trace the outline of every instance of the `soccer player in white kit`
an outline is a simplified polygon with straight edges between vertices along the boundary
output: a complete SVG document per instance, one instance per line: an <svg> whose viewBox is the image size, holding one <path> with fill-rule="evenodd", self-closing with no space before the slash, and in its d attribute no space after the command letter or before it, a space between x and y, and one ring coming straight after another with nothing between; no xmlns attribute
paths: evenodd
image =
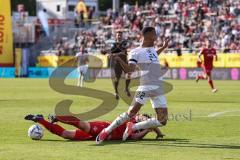
<svg viewBox="0 0 240 160"><path fill-rule="evenodd" d="M126 140L134 131L142 129L159 127L166 125L168 116L167 103L166 99L164 95L163 87L161 81L162 74L159 61L158 56L168 45L169 39L165 40L161 48L157 50L154 47L154 42L156 41L157 37L156 33L155 28L151 27L145 27L142 31L143 41L141 46L134 49L130 52L128 59L129 63L127 64L123 61L117 56L113 55L115 60L119 62L122 66L126 73L134 72L137 66L140 70L140 84L137 89L134 101L132 106L130 106L128 111L123 113L119 116L106 128L96 137L96 143L99 144L103 142L113 130L125 122L130 120L134 116L138 113L141 108L146 102L149 98L151 100L152 106L156 112L158 118L151 118L145 121L134 124L129 121L127 127L123 136L123 140Z"/></svg>
<svg viewBox="0 0 240 160"><path fill-rule="evenodd" d="M89 63L88 55L86 52L85 54L84 47L81 47L80 49L80 53L79 51L75 56L77 64L78 69L77 67L77 69L79 74L78 83L77 81L77 86L83 87L84 81L84 77L87 72L88 68L88 61Z"/></svg>

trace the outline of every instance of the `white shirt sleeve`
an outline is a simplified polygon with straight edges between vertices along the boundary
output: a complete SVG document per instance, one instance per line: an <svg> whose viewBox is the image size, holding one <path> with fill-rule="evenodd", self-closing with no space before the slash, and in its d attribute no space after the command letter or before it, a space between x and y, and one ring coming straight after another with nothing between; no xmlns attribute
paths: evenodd
<svg viewBox="0 0 240 160"><path fill-rule="evenodd" d="M138 62L138 56L136 52L136 50L131 50L131 51L128 56L128 63L131 64L137 64Z"/></svg>

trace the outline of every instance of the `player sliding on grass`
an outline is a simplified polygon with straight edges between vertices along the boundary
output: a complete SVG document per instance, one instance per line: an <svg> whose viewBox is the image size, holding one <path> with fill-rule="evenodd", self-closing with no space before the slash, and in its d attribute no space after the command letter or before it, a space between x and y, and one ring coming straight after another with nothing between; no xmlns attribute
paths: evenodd
<svg viewBox="0 0 240 160"><path fill-rule="evenodd" d="M119 116L106 128L98 135L96 139L96 143L99 144L108 138L111 133L119 126L124 123L128 121L138 113L141 108L146 102L149 98L151 100L152 106L155 110L157 115L157 119L155 118L151 118L141 122L134 124L131 122L128 123L125 132L123 136L123 140L125 140L134 133L134 131L143 129L159 127L160 126L166 125L168 116L167 105L166 99L163 92L163 87L160 80L162 76L158 56L168 45L169 39L165 40L161 48L157 50L154 47L154 43L157 38L155 28L151 27L145 27L142 31L143 41L141 46L136 48L131 51L128 58L129 64L125 63L123 60L116 55L112 55L115 60L119 62L126 73L134 72L137 66L138 66L141 74L140 79L140 85L137 90L135 97L135 101L128 111L123 113Z"/></svg>
<svg viewBox="0 0 240 160"><path fill-rule="evenodd" d="M33 121L42 125L48 130L52 133L66 139L81 141L86 140L90 140L95 139L98 134L105 128L111 124L109 122L99 121L94 121L90 122L80 121L79 119L72 116L59 116L49 115L49 121L45 120L43 116L41 115L27 115L24 120L29 120ZM122 137L123 133L126 128L126 123L118 127L108 138L108 140L118 140L122 139ZM136 140L142 139L145 135L151 131L153 131L149 129L145 129L134 133L129 139ZM79 129L71 130L66 130L58 124L53 124L58 121L74 126ZM138 115L132 119L133 124L134 123L145 120L149 118L148 115ZM162 134L158 128L152 130L157 133L157 135L156 139L161 138L165 135Z"/></svg>
<svg viewBox="0 0 240 160"><path fill-rule="evenodd" d="M204 69L204 74L198 75L196 78L196 82L198 82L200 78L201 79L207 79L209 84L211 88L213 93L217 92L217 89L215 88L214 87L211 74L213 68L213 64L214 56L216 61L217 61L217 56L216 51L212 46L210 41L207 41L206 44L206 48L203 48L200 52L198 56L198 60L201 64L202 63L201 56L202 54L204 58L204 63L202 65L203 71Z"/></svg>

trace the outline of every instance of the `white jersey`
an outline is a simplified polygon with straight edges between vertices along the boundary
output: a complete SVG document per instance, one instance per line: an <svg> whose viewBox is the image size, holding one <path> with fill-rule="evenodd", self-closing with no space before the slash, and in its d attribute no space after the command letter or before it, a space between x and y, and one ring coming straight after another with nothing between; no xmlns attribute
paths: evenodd
<svg viewBox="0 0 240 160"><path fill-rule="evenodd" d="M82 74L86 74L88 69L88 54L84 53L86 54L82 54L81 52L78 53L74 56L77 58L78 72Z"/></svg>
<svg viewBox="0 0 240 160"><path fill-rule="evenodd" d="M82 54L81 52L79 52L74 56L78 59L77 60L78 67L85 65L87 65L88 61L88 54L84 53L86 54Z"/></svg>
<svg viewBox="0 0 240 160"><path fill-rule="evenodd" d="M131 51L128 58L129 63L135 64L139 66L140 70L140 85L153 85L157 83L158 84L160 79L162 75L161 76L160 64L157 52L155 48L153 47L144 48L142 47L138 47L132 50Z"/></svg>
<svg viewBox="0 0 240 160"><path fill-rule="evenodd" d="M141 104L145 104L148 99L151 101L153 108L165 108L167 107L167 103L166 99L164 95L164 91L161 79L162 75L163 77L164 71L160 69L160 64L157 52L155 48L153 47L149 47L145 48L141 47L136 47L138 48L133 49L129 54L128 60L130 64L137 64L140 70L140 84L138 87L135 97L135 101Z"/></svg>

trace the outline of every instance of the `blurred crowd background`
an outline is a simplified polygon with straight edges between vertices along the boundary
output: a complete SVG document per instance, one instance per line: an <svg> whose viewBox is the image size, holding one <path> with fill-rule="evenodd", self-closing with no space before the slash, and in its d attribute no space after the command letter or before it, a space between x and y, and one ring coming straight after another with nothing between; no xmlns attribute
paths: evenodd
<svg viewBox="0 0 240 160"><path fill-rule="evenodd" d="M121 2L116 10L116 4L108 7L101 11L95 6L87 6L87 0L69 0L65 2L75 2L67 8L72 10L72 14L68 17L53 18L54 13L45 6L49 5L41 6L45 1L41 0L37 0L36 19L30 22L29 26L35 25L36 34L34 39L30 44L31 53L30 58L30 64L33 65L37 61L36 57L43 55L71 56L80 51L97 54L104 50L109 49L115 41L115 33L122 30L124 39L128 40L129 44L129 49L133 48L141 44L141 31L144 26L154 26L157 32L158 38L156 42L156 47L161 46L163 41L167 37L171 39L168 49L164 52L181 55L185 53L189 53L196 54L208 39L211 41L216 49L221 53L240 53L240 0L151 0L138 3L142 1L127 1L113 0L112 2L116 1ZM19 28L22 21L15 24L14 28L19 32L15 39L15 46L20 47L26 44L22 42L22 32ZM62 11L58 1L54 1L56 4L56 14L67 12ZM22 9L18 7L18 13L25 13L24 6ZM103 2L97 1L99 6ZM25 14L20 14L24 19ZM31 35L31 30L27 35Z"/></svg>
<svg viewBox="0 0 240 160"><path fill-rule="evenodd" d="M89 63L92 77L97 76L97 70L101 69L101 77L107 77L111 74L109 69L111 60L104 53L115 45L116 39L116 35L120 30L123 34L123 38L121 43L128 51L141 45L141 30L146 26L151 26L155 27L157 34L156 48L160 47L166 38L170 39L169 47L160 56L160 61L163 65L168 64L169 68L174 69L166 75L173 78L177 78L176 69L180 68L179 72L190 75L194 78L198 70L197 55L201 48L205 47L205 43L208 41L212 42L212 46L217 50L218 56L218 61L214 62L214 67L220 69L215 76L223 76L216 79L225 79L229 78L231 73L231 79L239 79L240 55L240 0L27 0L13 0L9 1L0 1L0 73L2 77L49 77L54 68L59 67L71 67L75 65L70 61L77 55L84 53L90 54Z"/></svg>
<svg viewBox="0 0 240 160"><path fill-rule="evenodd" d="M72 46L74 51L82 45L89 51L97 51L106 47L109 43L114 42L114 36L116 31L120 30L124 32L124 37L130 41L131 47L135 47L140 44L140 32L143 27L148 26L155 26L158 36L157 46L160 46L163 40L167 37L171 37L171 42L167 52L173 52L182 53L186 52L191 53L199 50L199 48L203 47L207 39L212 41L214 45L219 51L227 53L240 51L240 1L232 0L203 0L199 1L195 0L184 0L180 1L176 0L155 0L157 1L148 2L144 5L140 6L136 4L132 6L125 2L119 12L114 12L110 7L107 11L106 16L100 17L100 21L94 28L79 31L75 33L74 38L75 39L74 44L71 45L67 42L63 43L61 39L55 46L58 49L65 49L69 50L69 46ZM68 51L61 54L68 53L72 54ZM90 21L87 25L91 25ZM92 15L92 10L89 11Z"/></svg>

